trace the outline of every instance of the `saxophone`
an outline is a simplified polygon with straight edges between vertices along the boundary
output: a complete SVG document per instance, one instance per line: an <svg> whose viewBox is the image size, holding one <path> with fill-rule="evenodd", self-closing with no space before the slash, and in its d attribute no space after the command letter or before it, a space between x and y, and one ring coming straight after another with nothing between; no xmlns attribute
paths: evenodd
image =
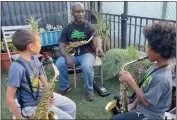
<svg viewBox="0 0 177 120"><path fill-rule="evenodd" d="M50 57L48 57L50 62L51 62L52 66L52 67L54 70L54 76L50 81L48 84L48 87L47 87L45 92L42 97L38 105L37 104L37 108L30 118L30 119L34 120L41 119L58 119L58 118L54 112L50 111L48 111L48 101L50 97L53 97L53 93L55 85L55 83L54 83L56 78L59 74L59 73L56 67L53 62L52 58Z"/></svg>
<svg viewBox="0 0 177 120"><path fill-rule="evenodd" d="M68 50L69 55L73 56L76 52L76 48L80 46L84 45L90 42L92 39L94 35L94 33L90 38L89 40L79 41L73 42L69 42L69 43L66 47L67 52Z"/></svg>
<svg viewBox="0 0 177 120"><path fill-rule="evenodd" d="M115 99L114 99L107 104L105 108L106 110L111 112L112 116L113 115L124 113L128 111L128 97L127 93L128 95L127 88L127 84L125 83L120 83L120 101L118 101ZM125 67L130 64L144 60L148 58L147 55L146 57L140 58L126 63L121 66L121 71L125 71Z"/></svg>
<svg viewBox="0 0 177 120"><path fill-rule="evenodd" d="M84 45L90 42L92 39L95 33L93 33L93 34L90 38L89 40L79 41L73 42L69 42L69 43L66 47L66 49L70 56L71 56L75 55L76 51L76 48L80 46ZM74 76L73 81L74 79L74 86L76 89L76 80L77 82L76 73L76 68L77 67L73 66ZM78 49L78 55L80 51Z"/></svg>

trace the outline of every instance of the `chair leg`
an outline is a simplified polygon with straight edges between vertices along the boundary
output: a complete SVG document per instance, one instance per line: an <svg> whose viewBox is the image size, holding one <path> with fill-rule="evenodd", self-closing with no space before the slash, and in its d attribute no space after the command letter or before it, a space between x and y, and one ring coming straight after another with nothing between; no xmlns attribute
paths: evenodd
<svg viewBox="0 0 177 120"><path fill-rule="evenodd" d="M103 86L103 73L102 66L100 66L101 72L101 83Z"/></svg>
<svg viewBox="0 0 177 120"><path fill-rule="evenodd" d="M76 70L75 65L74 67L74 79L73 77L74 83L74 88L76 88L76 80L77 82Z"/></svg>
<svg viewBox="0 0 177 120"><path fill-rule="evenodd" d="M164 120L167 120L167 116L166 115Z"/></svg>

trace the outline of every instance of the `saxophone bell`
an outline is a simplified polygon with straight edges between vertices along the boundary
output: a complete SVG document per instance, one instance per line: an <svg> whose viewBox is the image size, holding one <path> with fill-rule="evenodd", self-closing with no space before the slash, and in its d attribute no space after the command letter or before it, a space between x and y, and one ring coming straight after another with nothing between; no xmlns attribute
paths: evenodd
<svg viewBox="0 0 177 120"><path fill-rule="evenodd" d="M54 120L58 119L57 115L52 111L49 111L48 114L48 119L50 120Z"/></svg>
<svg viewBox="0 0 177 120"><path fill-rule="evenodd" d="M105 108L106 110L107 111L111 113L111 115L115 115L121 113L120 107L117 106L118 102L116 99L111 100L108 104L107 104Z"/></svg>

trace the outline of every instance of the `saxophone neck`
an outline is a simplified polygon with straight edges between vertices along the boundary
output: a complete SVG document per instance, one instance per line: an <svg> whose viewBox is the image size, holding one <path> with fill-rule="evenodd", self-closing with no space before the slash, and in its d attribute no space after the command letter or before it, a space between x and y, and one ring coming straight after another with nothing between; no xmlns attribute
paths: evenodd
<svg viewBox="0 0 177 120"><path fill-rule="evenodd" d="M54 71L54 77L52 78L53 82L57 77L58 75L59 77L59 73L57 67L54 65L53 60L51 57L47 56L51 64Z"/></svg>
<svg viewBox="0 0 177 120"><path fill-rule="evenodd" d="M130 64L134 62L135 60L128 62L123 64L121 68L121 71L125 71L125 67Z"/></svg>
<svg viewBox="0 0 177 120"><path fill-rule="evenodd" d="M148 56L144 56L146 57L139 58L135 60L133 60L122 65L121 70L124 71L125 67L130 64L144 60L148 58Z"/></svg>

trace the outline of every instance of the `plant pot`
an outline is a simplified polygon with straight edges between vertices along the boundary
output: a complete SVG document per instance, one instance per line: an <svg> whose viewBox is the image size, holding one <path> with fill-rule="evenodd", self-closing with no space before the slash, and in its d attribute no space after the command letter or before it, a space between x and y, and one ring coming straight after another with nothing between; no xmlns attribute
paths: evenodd
<svg viewBox="0 0 177 120"><path fill-rule="evenodd" d="M55 30L51 31L41 32L40 35L42 43L42 45L43 47L47 46L51 45L50 46L54 45L58 45L58 41L61 35L62 30Z"/></svg>
<svg viewBox="0 0 177 120"><path fill-rule="evenodd" d="M7 72L8 72L9 69L11 64L8 54L9 53L1 53L1 64L3 68L4 71ZM18 54L21 52L17 51L16 52L12 52L9 54L13 55Z"/></svg>

